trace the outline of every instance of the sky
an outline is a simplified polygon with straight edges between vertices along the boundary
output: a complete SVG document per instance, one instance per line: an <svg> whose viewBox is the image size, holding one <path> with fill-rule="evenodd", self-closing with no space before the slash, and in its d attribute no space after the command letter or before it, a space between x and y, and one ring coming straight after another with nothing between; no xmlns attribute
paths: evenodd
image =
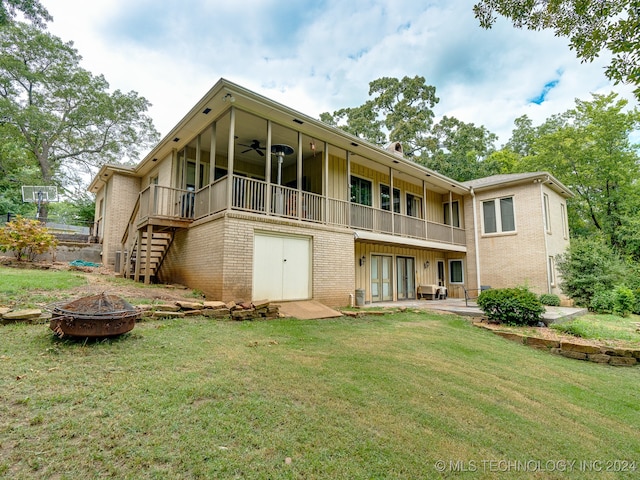
<svg viewBox="0 0 640 480"><path fill-rule="evenodd" d="M482 30L472 12L474 0L66 0L41 0L54 19L47 29L64 41L72 41L82 58L82 66L96 75L103 74L112 90L135 91L152 103L148 113L164 137L221 77L312 117L346 107L358 107L368 100L369 82L384 77L424 76L427 84L435 86L440 101L434 108L436 121L445 115L482 126L499 136L498 147L510 139L514 119L526 114L538 125L551 116L575 107L575 99L590 100L592 93L607 94L613 90L637 106L630 86L612 84L603 73L608 61L606 54L592 63L581 63L569 48L567 38L556 38L551 31L535 32L515 29L508 21L500 18L492 30Z"/></svg>

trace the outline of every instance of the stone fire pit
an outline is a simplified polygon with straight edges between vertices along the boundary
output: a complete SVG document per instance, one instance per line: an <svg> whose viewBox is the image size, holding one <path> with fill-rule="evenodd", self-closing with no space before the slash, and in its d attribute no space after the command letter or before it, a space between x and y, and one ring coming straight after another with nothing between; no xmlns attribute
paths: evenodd
<svg viewBox="0 0 640 480"><path fill-rule="evenodd" d="M134 328L136 319L140 318L142 312L118 296L103 293L98 295L89 296L64 304L58 303L49 307L52 317L49 328L59 337L67 336L80 337L107 337L119 335L128 332Z"/></svg>

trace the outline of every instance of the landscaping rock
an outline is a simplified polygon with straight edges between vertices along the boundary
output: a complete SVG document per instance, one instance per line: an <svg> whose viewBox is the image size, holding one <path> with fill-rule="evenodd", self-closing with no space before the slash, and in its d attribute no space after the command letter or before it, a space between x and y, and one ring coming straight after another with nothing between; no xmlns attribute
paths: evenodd
<svg viewBox="0 0 640 480"><path fill-rule="evenodd" d="M198 310L203 308L203 303L199 302L177 301L176 304L180 309L185 310Z"/></svg>
<svg viewBox="0 0 640 480"><path fill-rule="evenodd" d="M22 310L18 310L10 311L6 313L2 316L3 323L7 323L24 321L28 321L40 318L43 312L39 309L26 309Z"/></svg>
<svg viewBox="0 0 640 480"><path fill-rule="evenodd" d="M552 340L548 339L533 337L527 337L525 344L534 348L545 349L556 348L560 347L560 342L556 340Z"/></svg>
<svg viewBox="0 0 640 480"><path fill-rule="evenodd" d="M562 341L560 346L563 351L570 351L579 353L590 354L597 354L601 353L600 347L589 345L575 343L564 341Z"/></svg>
<svg viewBox="0 0 640 480"><path fill-rule="evenodd" d="M226 303L219 301L207 301L203 302L203 308L206 309L215 309L213 310L220 309L228 309Z"/></svg>
<svg viewBox="0 0 640 480"><path fill-rule="evenodd" d="M636 365L637 361L638 360L634 357L612 357L608 360L610 365L621 366L631 366Z"/></svg>
<svg viewBox="0 0 640 480"><path fill-rule="evenodd" d="M7 313L11 312L12 310L11 308L5 307L0 307L0 318L1 318Z"/></svg>
<svg viewBox="0 0 640 480"><path fill-rule="evenodd" d="M611 357L609 355L603 354L589 354L588 356L588 360L595 363L599 363L604 364L609 363Z"/></svg>
<svg viewBox="0 0 640 480"><path fill-rule="evenodd" d="M157 318L180 318L185 317L185 313L184 312L174 311L157 311L153 312L152 317Z"/></svg>
<svg viewBox="0 0 640 480"><path fill-rule="evenodd" d="M166 312L177 312L181 309L178 305L174 304L163 304L161 305L157 305L153 308L157 311Z"/></svg>
<svg viewBox="0 0 640 480"><path fill-rule="evenodd" d="M559 352L562 356L569 358L581 360L587 360L587 353L571 350L567 350L563 348L561 348Z"/></svg>

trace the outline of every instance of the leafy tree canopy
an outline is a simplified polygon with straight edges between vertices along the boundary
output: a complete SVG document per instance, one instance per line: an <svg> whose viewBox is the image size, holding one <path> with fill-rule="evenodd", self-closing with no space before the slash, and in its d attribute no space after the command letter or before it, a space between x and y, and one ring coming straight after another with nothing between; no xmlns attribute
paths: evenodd
<svg viewBox="0 0 640 480"><path fill-rule="evenodd" d="M593 61L604 49L612 53L612 59L606 70L606 75L617 83L628 83L635 86L634 94L640 99L640 1L636 0L483 0L474 5L474 12L482 27L490 29L496 20L496 14L510 19L515 27L533 30L552 29L556 35L569 38L569 46L582 61Z"/></svg>
<svg viewBox="0 0 640 480"><path fill-rule="evenodd" d="M527 153L521 160L518 169L531 171L540 170L550 171L562 182L572 189L576 197L570 201L569 222L573 235L601 235L620 252L640 258L640 238L637 228L640 222L637 218L637 212L640 207L640 186L638 180L640 173L640 162L637 146L631 143L630 135L640 127L640 110L627 108L628 102L613 93L607 95L594 94L591 101L576 100L576 107L549 119L538 127L533 127L528 120L521 118L507 147L511 146Z"/></svg>
<svg viewBox="0 0 640 480"><path fill-rule="evenodd" d="M401 142L406 156L410 158L418 155L427 149L429 138L429 131L433 123L434 114L432 109L439 100L435 94L435 87L426 84L424 77L418 76L411 78L406 76L400 80L395 78L385 77L370 82L369 95L374 97L358 107L339 109L332 114L324 112L319 118L326 123L339 127L352 134L378 145L383 145L389 141Z"/></svg>
<svg viewBox="0 0 640 480"><path fill-rule="evenodd" d="M93 173L101 164L136 160L142 150L149 149L160 137L146 113L149 102L135 92L109 91L109 85L103 76L95 76L79 66L81 58L71 42L65 43L60 39L29 24L17 22L0 27L0 115L6 127L0 130L1 140L12 144L16 157L27 157L27 164L34 162L39 167L42 184L67 185L77 183Z"/></svg>
<svg viewBox="0 0 640 480"><path fill-rule="evenodd" d="M0 0L0 26L10 23L19 11L25 18L31 21L34 25L42 27L47 21L51 21L52 18L48 12L38 0Z"/></svg>

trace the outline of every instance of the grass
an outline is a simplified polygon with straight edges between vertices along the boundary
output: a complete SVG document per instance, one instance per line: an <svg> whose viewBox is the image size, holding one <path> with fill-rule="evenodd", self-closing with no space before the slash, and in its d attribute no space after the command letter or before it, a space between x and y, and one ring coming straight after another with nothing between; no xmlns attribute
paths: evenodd
<svg viewBox="0 0 640 480"><path fill-rule="evenodd" d="M508 468L520 478L636 478L640 460L640 439L636 433L640 420L640 367L620 368L572 360L527 348L474 327L460 317L408 311L394 314L307 321L289 319L249 322L216 321L200 318L140 322L132 332L119 338L90 342L58 340L45 325L0 325L0 478L24 479L39 478L218 478L321 479L494 478ZM30 288L76 281L52 271L31 272L32 280L17 288L17 280L6 281L3 268L0 286L12 285L11 295L28 295ZM565 461L576 463L564 473L552 472Z"/></svg>
<svg viewBox="0 0 640 480"><path fill-rule="evenodd" d="M640 369L610 367L556 357L511 343L453 316L408 312L394 315L310 321L287 319L259 322L211 321L198 317L187 320L141 322L131 333L118 339L84 343L56 340L45 325L8 325L0 329L0 476L15 478L329 478L431 478L440 476L435 462L445 461L444 477L491 478L496 475L482 461L558 461L571 458L581 462L640 461L640 439L636 433L640 420ZM632 474L575 471L572 478L633 478ZM476 472L454 472L464 466L476 465Z"/></svg>
<svg viewBox="0 0 640 480"><path fill-rule="evenodd" d="M619 340L640 346L640 334L636 331L638 330L639 316L633 315L625 318L614 315L585 315L564 323L558 324L552 324L552 327L560 332L569 334L587 339L602 340L602 341L613 340Z"/></svg>
<svg viewBox="0 0 640 480"><path fill-rule="evenodd" d="M32 308L39 304L46 304L70 296L69 289L88 284L84 273L62 270L51 271L43 270L20 269L0 267L0 305L19 305L23 308Z"/></svg>

